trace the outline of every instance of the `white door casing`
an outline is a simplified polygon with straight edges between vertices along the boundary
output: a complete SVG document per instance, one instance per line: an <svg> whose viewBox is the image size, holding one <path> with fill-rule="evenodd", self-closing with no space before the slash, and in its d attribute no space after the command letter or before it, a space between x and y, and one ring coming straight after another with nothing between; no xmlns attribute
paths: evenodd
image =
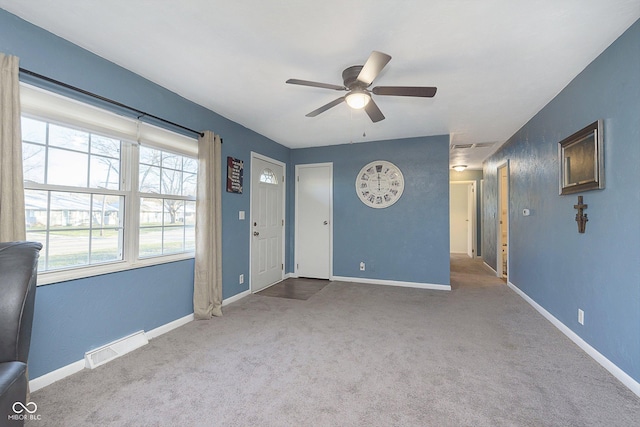
<svg viewBox="0 0 640 427"><path fill-rule="evenodd" d="M333 219L332 215L333 189L333 163L321 163L317 164L296 165L296 193L295 216L296 220L295 271L297 276L322 279L330 279L332 275L332 247Z"/></svg>
<svg viewBox="0 0 640 427"><path fill-rule="evenodd" d="M250 288L252 292L257 292L282 280L284 273L284 232L285 164L256 153L251 154L251 200L250 217L251 261Z"/></svg>
<svg viewBox="0 0 640 427"><path fill-rule="evenodd" d="M474 258L476 253L476 207L475 186L475 182L471 182L467 187L467 216L468 220L467 222L468 226L467 239L467 254L470 258Z"/></svg>
<svg viewBox="0 0 640 427"><path fill-rule="evenodd" d="M508 162L499 166L497 170L498 182L498 202L497 247L496 268L497 276L508 280L509 264L509 174L509 167Z"/></svg>

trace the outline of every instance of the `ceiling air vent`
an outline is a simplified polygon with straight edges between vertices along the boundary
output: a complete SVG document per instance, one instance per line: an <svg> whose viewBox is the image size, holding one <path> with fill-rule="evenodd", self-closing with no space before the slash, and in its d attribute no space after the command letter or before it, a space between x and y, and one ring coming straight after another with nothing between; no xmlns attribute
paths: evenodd
<svg viewBox="0 0 640 427"><path fill-rule="evenodd" d="M473 144L455 144L454 146L453 144L451 148L454 150L457 149L468 149L473 147Z"/></svg>
<svg viewBox="0 0 640 427"><path fill-rule="evenodd" d="M494 146L496 144L493 142L488 142L484 143L478 143L474 144L474 148L486 148Z"/></svg>
<svg viewBox="0 0 640 427"><path fill-rule="evenodd" d="M484 142L486 143L482 143L460 144L455 144L451 146L452 151L453 150L460 149L467 149L486 148L491 147L495 145L495 143L493 142Z"/></svg>

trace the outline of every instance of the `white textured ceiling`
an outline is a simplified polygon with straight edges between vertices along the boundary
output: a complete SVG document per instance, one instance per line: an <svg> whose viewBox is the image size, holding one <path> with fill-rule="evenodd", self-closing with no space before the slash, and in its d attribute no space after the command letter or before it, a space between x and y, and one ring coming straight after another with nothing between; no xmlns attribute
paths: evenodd
<svg viewBox="0 0 640 427"><path fill-rule="evenodd" d="M431 135L451 134L451 145L495 143L492 148L451 150L451 164L462 163L480 169L481 161L530 119L598 55L640 17L640 0L218 0L116 0L98 1L76 0L0 0L0 7L288 147L295 148ZM346 67L363 63L374 49L394 57L372 85L438 86L435 99L373 96L387 119L372 124L364 112L350 110L344 103L312 119L304 115L343 94L330 90L284 84L288 77L342 85L341 73Z"/></svg>

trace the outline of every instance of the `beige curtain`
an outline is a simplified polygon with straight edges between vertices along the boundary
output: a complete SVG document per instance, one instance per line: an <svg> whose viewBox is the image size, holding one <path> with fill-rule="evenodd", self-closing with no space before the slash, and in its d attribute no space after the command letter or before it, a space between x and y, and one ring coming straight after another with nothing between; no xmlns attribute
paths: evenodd
<svg viewBox="0 0 640 427"><path fill-rule="evenodd" d="M23 182L21 128L19 84L19 58L0 53L0 241L17 241L26 239L25 224L25 208Z"/></svg>
<svg viewBox="0 0 640 427"><path fill-rule="evenodd" d="M221 226L221 194L222 188L221 165L221 138L210 131L205 131L204 136L199 138L196 214L196 224L195 228L196 238L194 292L194 315L196 319L209 319L213 316L222 316L222 276L221 249L222 245Z"/></svg>
<svg viewBox="0 0 640 427"><path fill-rule="evenodd" d="M23 181L20 101L19 76L19 58L0 53L0 242L26 240L25 219L25 209ZM27 391L26 402L30 400L29 384L27 382ZM26 375L28 380L28 368Z"/></svg>

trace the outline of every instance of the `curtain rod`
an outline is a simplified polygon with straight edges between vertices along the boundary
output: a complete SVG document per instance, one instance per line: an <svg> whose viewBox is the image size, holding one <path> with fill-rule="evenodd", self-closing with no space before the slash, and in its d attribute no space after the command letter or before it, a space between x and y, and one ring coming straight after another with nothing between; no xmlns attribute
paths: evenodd
<svg viewBox="0 0 640 427"><path fill-rule="evenodd" d="M139 114L138 118L145 116L184 130L194 133L202 137L204 133L181 125L137 109L108 98L93 93L77 87L51 78L34 72L23 68L19 68L20 72L36 78L65 88L99 100L136 113Z"/></svg>

